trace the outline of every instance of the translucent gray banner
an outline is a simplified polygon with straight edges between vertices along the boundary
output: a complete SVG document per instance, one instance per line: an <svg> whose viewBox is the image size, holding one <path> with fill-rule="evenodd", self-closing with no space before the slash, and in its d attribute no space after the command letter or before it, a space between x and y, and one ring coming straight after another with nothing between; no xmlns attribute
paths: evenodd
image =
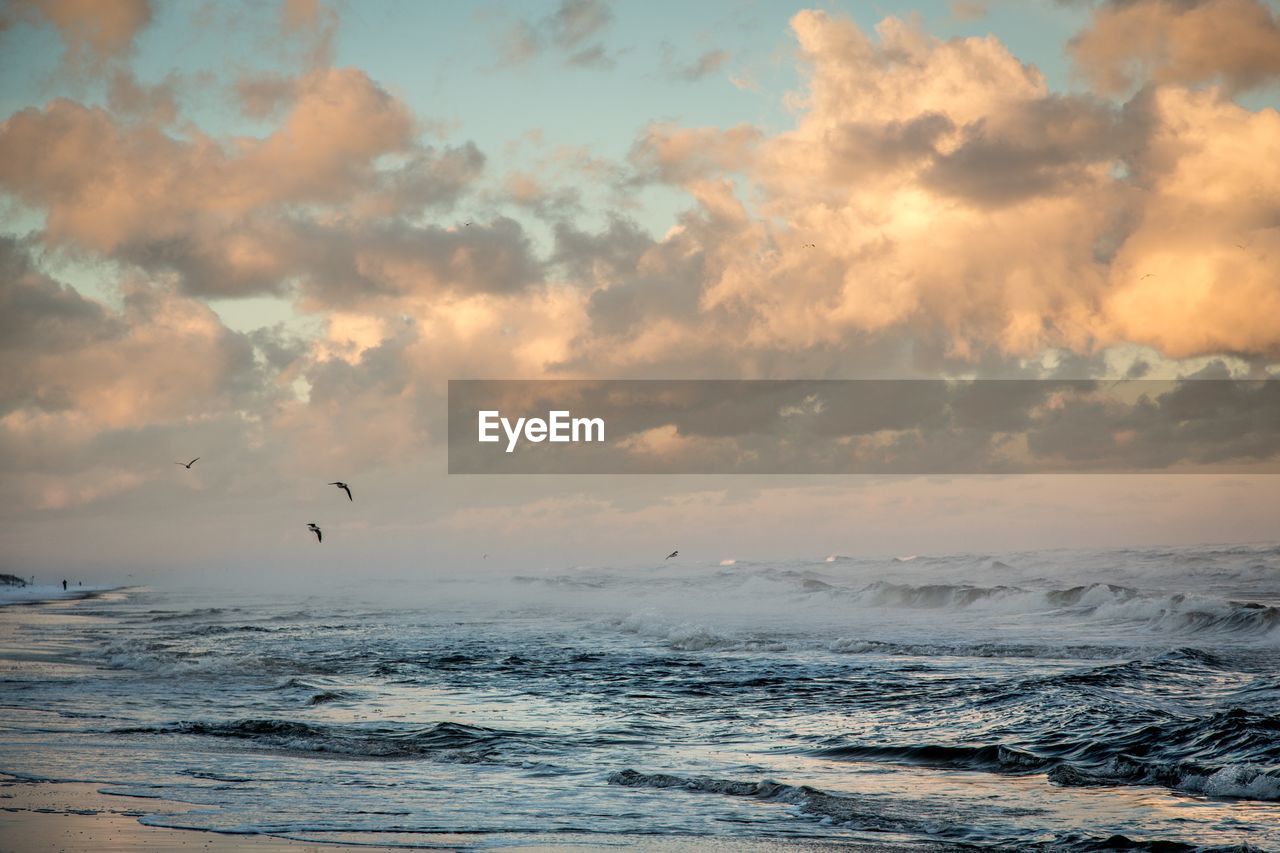
<svg viewBox="0 0 1280 853"><path fill-rule="evenodd" d="M1280 380L450 380L449 385L449 472L453 474L961 474L1172 472L1280 473Z"/></svg>

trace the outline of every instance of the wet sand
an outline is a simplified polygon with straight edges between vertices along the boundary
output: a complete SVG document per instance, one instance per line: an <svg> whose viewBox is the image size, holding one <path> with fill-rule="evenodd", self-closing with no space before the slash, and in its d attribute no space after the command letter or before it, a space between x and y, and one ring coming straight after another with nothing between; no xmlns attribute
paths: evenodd
<svg viewBox="0 0 1280 853"><path fill-rule="evenodd" d="M172 851L184 850L221 852L242 850L291 851L351 851L349 846L300 841L257 835L231 835L150 827L139 823L138 801L132 798L101 794L95 785L84 783L0 782L0 853L35 853L39 851L63 851L67 853L126 853L139 850ZM155 800L146 800L146 812L188 810L191 805Z"/></svg>
<svg viewBox="0 0 1280 853"><path fill-rule="evenodd" d="M143 813L181 812L194 807L189 804L155 799L141 800L99 792L97 784L57 782L0 781L0 853L130 853L134 851L208 851L214 853L237 851L292 851L296 853L327 853L331 851L428 849L438 851L483 849L509 849L529 853L580 853L587 850L640 850L655 853L693 853L697 851L744 851L748 853L790 853L832 850L879 853L922 847L862 843L794 842L703 837L520 835L488 835L400 833L341 833L329 841L259 835L241 835L151 827L137 821ZM952 849L942 845L927 847L931 852Z"/></svg>

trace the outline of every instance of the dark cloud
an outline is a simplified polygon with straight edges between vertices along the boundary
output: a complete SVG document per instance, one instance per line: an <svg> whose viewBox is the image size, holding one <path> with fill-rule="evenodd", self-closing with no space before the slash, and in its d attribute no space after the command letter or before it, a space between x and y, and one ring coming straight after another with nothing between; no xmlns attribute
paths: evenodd
<svg viewBox="0 0 1280 853"><path fill-rule="evenodd" d="M304 295L329 307L347 307L382 298L447 294L513 294L543 282L543 268L524 229L514 219L500 218L486 223L478 222L458 228L411 224L405 221L375 223L362 227L331 226L312 222L297 222L295 234L304 250L295 267Z"/></svg>
<svg viewBox="0 0 1280 853"><path fill-rule="evenodd" d="M1087 169L1095 164L1115 159L1135 147L1130 125L1122 120L1123 114L1107 104L1087 98L1068 96L1049 96L1020 104L1001 115L964 127L960 144L954 150L936 157L924 176L926 184L939 191L985 205L1013 204L1031 198L1063 194L1090 180Z"/></svg>
<svg viewBox="0 0 1280 853"><path fill-rule="evenodd" d="M865 122L846 122L831 131L826 141L829 147L832 178L843 181L854 180L883 169L896 169L936 156L936 146L940 138L954 130L952 121L942 114L929 112L907 121L893 120L880 124Z"/></svg>
<svg viewBox="0 0 1280 853"><path fill-rule="evenodd" d="M556 227L553 261L591 289L587 309L593 335L606 337L625 336L642 331L647 325L664 318L689 319L698 314L698 302L706 275L705 262L699 238L678 236L662 242L654 241L634 223L615 217L604 231L594 234L584 233L566 224Z"/></svg>
<svg viewBox="0 0 1280 853"><path fill-rule="evenodd" d="M121 308L116 310L86 298L38 271L23 249L8 238L0 243L0 333L5 343L0 348L0 406L6 412L50 413L73 412L87 425L132 426L255 405L271 386L257 364L251 340L226 328L208 307L164 288L140 282L124 282Z"/></svg>
<svg viewBox="0 0 1280 853"><path fill-rule="evenodd" d="M28 249L15 237L0 235L0 352L9 353L5 360L19 358L23 353L60 351L92 341L118 337L126 331L117 318L110 317L98 303L86 299L73 289L61 284L38 270L32 262ZM9 366L16 371L16 363Z"/></svg>
<svg viewBox="0 0 1280 853"><path fill-rule="evenodd" d="M567 223L558 223L554 229L554 248L551 261L561 266L570 277L580 281L601 283L614 280L634 268L641 256L655 245L655 241L635 222L613 214L606 229L595 233L582 231Z"/></svg>

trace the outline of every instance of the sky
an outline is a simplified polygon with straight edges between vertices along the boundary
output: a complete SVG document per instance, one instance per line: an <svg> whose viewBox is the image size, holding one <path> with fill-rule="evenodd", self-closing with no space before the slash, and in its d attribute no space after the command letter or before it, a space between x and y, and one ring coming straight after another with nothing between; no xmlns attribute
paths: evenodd
<svg viewBox="0 0 1280 853"><path fill-rule="evenodd" d="M0 7L0 571L96 578L367 572L371 575L652 564L674 548L695 560L1273 540L1280 523L1280 482L1248 460L1217 474L953 476L451 476L446 473L446 388L448 379L1269 378L1280 373L1280 7L1269 0L1077 0L844 3L724 2L194 2L11 0ZM319 547L305 530L313 520L327 531ZM350 482L355 501L326 484Z"/></svg>

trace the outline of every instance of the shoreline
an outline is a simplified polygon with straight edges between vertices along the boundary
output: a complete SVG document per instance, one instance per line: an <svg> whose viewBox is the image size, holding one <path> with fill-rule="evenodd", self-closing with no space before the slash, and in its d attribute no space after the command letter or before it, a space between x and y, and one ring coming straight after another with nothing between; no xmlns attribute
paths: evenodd
<svg viewBox="0 0 1280 853"><path fill-rule="evenodd" d="M29 585L24 587L12 586L0 587L0 607L24 605L36 605L97 598L111 593L136 588L129 586L117 586L69 587L64 591L57 585Z"/></svg>
<svg viewBox="0 0 1280 853"><path fill-rule="evenodd" d="M848 853L887 853L904 850L927 850L939 853L953 848L944 844L913 847L851 839L847 841L816 841L708 836L517 833L333 833L331 839L311 839L286 835L221 833L207 830L160 827L142 823L140 819L149 814L179 813L199 806L170 800L148 799L140 809L135 798L102 792L100 783L34 780L11 776L0 779L0 853L35 853L46 850L61 853L128 853L139 850L170 851L187 849L223 853L245 850L281 853L335 853L362 850L385 852L407 850L461 851L472 850L518 850L522 853L578 853L585 850L622 848L663 853L695 853L702 850L756 853L787 853L838 850Z"/></svg>
<svg viewBox="0 0 1280 853"><path fill-rule="evenodd" d="M64 853L123 853L136 850L176 850L186 848L222 853L240 850L289 851L350 851L351 845L295 840L266 835L242 835L149 826L140 822L140 818L149 813L186 810L192 805L162 800L147 801L147 809L139 809L134 798L102 793L95 783L34 781L8 777L0 784L0 853L24 853L49 850ZM392 850L397 848L370 846L371 850Z"/></svg>

